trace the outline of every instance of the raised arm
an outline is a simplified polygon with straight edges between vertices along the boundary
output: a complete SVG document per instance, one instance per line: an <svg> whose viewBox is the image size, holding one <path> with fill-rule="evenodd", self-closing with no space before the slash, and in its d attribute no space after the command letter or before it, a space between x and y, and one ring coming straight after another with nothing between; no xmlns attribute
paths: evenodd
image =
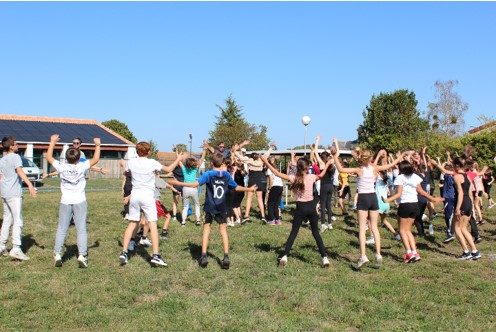
<svg viewBox="0 0 496 332"><path fill-rule="evenodd" d="M168 166L162 165L162 170L167 173L172 172L183 158L184 157L184 153L182 152L178 154L176 159L172 164Z"/></svg>
<svg viewBox="0 0 496 332"><path fill-rule="evenodd" d="M387 158L387 154L386 150L383 149L379 151L373 163L374 166L376 166L382 158ZM387 163L382 163L385 164Z"/></svg>
<svg viewBox="0 0 496 332"><path fill-rule="evenodd" d="M50 138L50 143L48 148L46 157L47 161L51 164L53 164L54 160L53 155L54 148L59 139L59 135L57 134L52 134Z"/></svg>
<svg viewBox="0 0 496 332"><path fill-rule="evenodd" d="M261 159L265 164L274 174L276 176L289 181L289 176L286 174L280 172L268 162L267 157L263 156L261 156Z"/></svg>
<svg viewBox="0 0 496 332"><path fill-rule="evenodd" d="M204 162L206 155L206 151L208 150L204 149L203 148L202 154L200 158L198 163L198 167L200 167L200 165Z"/></svg>
<svg viewBox="0 0 496 332"><path fill-rule="evenodd" d="M456 174L452 171L449 171L444 168L443 163L442 165L439 157L437 157L437 162L432 159L431 158L431 163L439 169L442 173L451 175Z"/></svg>
<svg viewBox="0 0 496 332"><path fill-rule="evenodd" d="M95 151L93 156L91 160L90 161L90 167L91 167L98 163L98 162L100 158L101 149L100 144L101 146L101 142L100 138L94 138L93 140L95 144ZM100 168L100 172L102 169L103 168Z"/></svg>
<svg viewBox="0 0 496 332"><path fill-rule="evenodd" d="M375 166L374 167L377 172L384 171L389 169L393 167L403 160L404 154L405 153L399 153L397 158L391 163L383 165Z"/></svg>
<svg viewBox="0 0 496 332"><path fill-rule="evenodd" d="M358 174L362 171L358 168L345 168L342 166L340 161L339 158L340 153L337 139L335 137L334 139L334 143L336 151L336 152L333 157L334 159L334 164L335 164L338 171L344 173L354 173Z"/></svg>
<svg viewBox="0 0 496 332"><path fill-rule="evenodd" d="M333 165L334 161L332 158L330 158L319 175L317 175L318 180L319 179L322 179L325 175L326 174L328 169Z"/></svg>

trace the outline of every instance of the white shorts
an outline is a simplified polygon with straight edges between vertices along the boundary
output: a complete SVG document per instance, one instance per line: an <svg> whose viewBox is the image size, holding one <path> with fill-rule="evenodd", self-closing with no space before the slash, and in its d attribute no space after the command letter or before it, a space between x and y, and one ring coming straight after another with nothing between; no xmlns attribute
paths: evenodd
<svg viewBox="0 0 496 332"><path fill-rule="evenodd" d="M154 222L158 221L156 203L153 194L145 193L136 193L132 192L130 196L129 211L127 219L131 221L140 221L140 212L143 211L147 222Z"/></svg>

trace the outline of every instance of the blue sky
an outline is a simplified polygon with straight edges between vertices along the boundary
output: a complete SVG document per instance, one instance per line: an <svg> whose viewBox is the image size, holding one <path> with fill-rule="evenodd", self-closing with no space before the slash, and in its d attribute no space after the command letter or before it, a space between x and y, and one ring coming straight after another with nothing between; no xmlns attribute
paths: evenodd
<svg viewBox="0 0 496 332"><path fill-rule="evenodd" d="M0 3L0 113L95 119L101 121L116 118L126 123L140 140L155 140L161 150L169 150L174 143L187 143L189 133L193 134L194 145L198 146L213 128L219 105L231 93L243 108L248 122L268 125L269 135L282 149L302 144L304 131L300 118L306 114L313 119L307 130L310 137L320 133L326 143L334 136L344 140L356 139L356 129L363 119L362 112L373 94L405 88L416 92L420 111L425 112L429 101L434 100L434 81L456 79L460 82L457 91L470 107L465 117L466 129L479 124L476 117L481 114L496 116L496 92L496 3L341 3L259 3L196 3Z"/></svg>

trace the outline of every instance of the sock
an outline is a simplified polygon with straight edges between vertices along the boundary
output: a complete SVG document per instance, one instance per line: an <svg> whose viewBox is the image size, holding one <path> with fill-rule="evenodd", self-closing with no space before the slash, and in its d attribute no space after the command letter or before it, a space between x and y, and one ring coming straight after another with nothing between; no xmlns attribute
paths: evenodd
<svg viewBox="0 0 496 332"><path fill-rule="evenodd" d="M467 250L463 252L465 253L463 254L468 254L470 252Z"/></svg>
<svg viewBox="0 0 496 332"><path fill-rule="evenodd" d="M411 254L413 252L411 250L407 250L406 252L407 254Z"/></svg>
<svg viewBox="0 0 496 332"><path fill-rule="evenodd" d="M417 254L417 252L418 251L414 250L413 249L412 254Z"/></svg>
<svg viewBox="0 0 496 332"><path fill-rule="evenodd" d="M471 252L473 253L471 254L475 254L479 251L476 250Z"/></svg>

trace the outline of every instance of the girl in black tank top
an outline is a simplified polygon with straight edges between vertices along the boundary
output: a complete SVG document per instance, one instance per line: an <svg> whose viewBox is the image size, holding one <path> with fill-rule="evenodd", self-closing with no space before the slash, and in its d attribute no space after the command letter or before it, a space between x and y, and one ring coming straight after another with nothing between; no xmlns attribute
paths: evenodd
<svg viewBox="0 0 496 332"><path fill-rule="evenodd" d="M478 260L481 256L476 247L472 236L468 229L469 222L472 212L472 202L470 190L470 182L467 176L463 171L464 161L460 158L455 158L452 163L455 173L454 177L455 187L455 212L453 218L453 225L456 236L462 247L463 251L462 255L459 256L459 259L466 260Z"/></svg>

